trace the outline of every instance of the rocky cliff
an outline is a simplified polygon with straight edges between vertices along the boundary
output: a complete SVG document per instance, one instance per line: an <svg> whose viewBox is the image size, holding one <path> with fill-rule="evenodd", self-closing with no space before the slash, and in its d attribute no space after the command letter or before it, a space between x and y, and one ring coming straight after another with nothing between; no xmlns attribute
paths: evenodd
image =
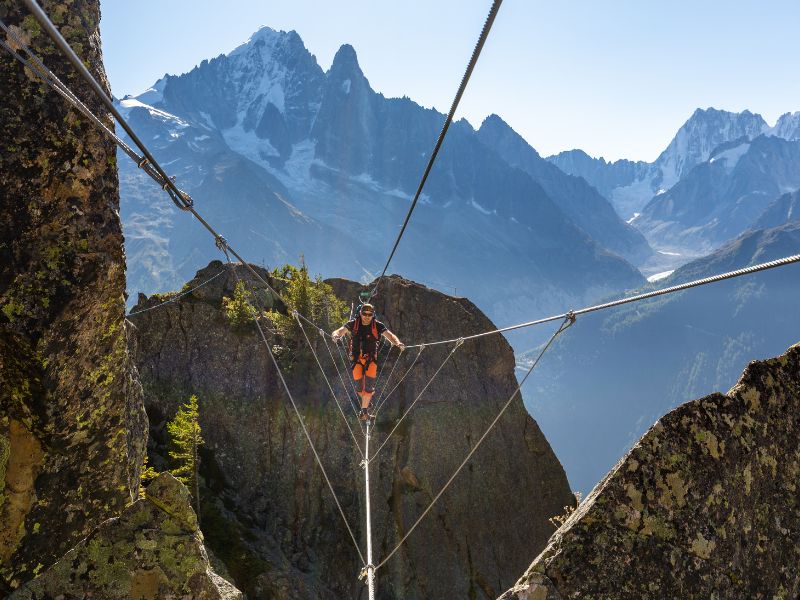
<svg viewBox="0 0 800 600"><path fill-rule="evenodd" d="M0 54L0 275L0 597L42 574L20 597L108 597L106 582L94 579L92 568L70 572L77 557L95 560L94 550L107 533L114 539L107 562L116 566L99 574L119 581L134 543L133 530L107 525L109 519L123 512L122 521L137 517L144 509L141 502L124 509L137 498L147 435L147 422L136 372L127 349L127 330L124 320L125 268L114 145L3 50ZM45 1L43 7L98 80L108 88L102 64L98 25L100 17L98 0ZM103 116L102 108L19 1L1 0L0 16L93 111ZM194 589L188 580L193 572L186 564L171 562L169 588L200 599L205 583ZM158 587L154 572L148 571L137 582ZM209 566L202 555L193 557L195 570ZM156 556L169 545L150 548ZM125 573L136 581L140 573Z"/></svg>
<svg viewBox="0 0 800 600"><path fill-rule="evenodd" d="M146 438L146 421L134 368L128 359L124 315L125 267L118 211L119 199L113 144L3 51L0 60L3 100L0 104L0 168L3 190L0 212L0 467L0 480L0 589L18 585L49 565L100 522L119 512L136 494ZM45 2L71 45L79 49L96 77L105 82L101 60L98 1ZM0 17L36 48L48 65L98 113L100 106L19 2L0 2Z"/></svg>
<svg viewBox="0 0 800 600"><path fill-rule="evenodd" d="M685 404L661 418L596 488L558 532L503 600L563 600L577 598L787 599L800 597L800 399L800 344L775 359L750 363L737 385L724 395L718 393Z"/></svg>
<svg viewBox="0 0 800 600"><path fill-rule="evenodd" d="M252 598L353 598L363 590L358 557L255 329L231 329L221 310L222 297L232 295L236 280L230 268L214 261L186 286L193 287L226 269L221 276L176 301L135 316L137 348L136 361L142 378L154 445L150 450L157 463L164 422L191 393L197 394L205 440L201 521L208 545L226 563L238 586ZM553 529L548 520L572 500L564 472L537 425L518 399L430 514L378 576L380 598L493 598L524 568L523 557L543 548ZM491 337L465 344L453 355L372 466L373 535L377 560L386 555L440 489L516 386L513 352L501 337ZM363 479L359 455L313 358L299 346L286 365L285 375L360 545L364 547ZM406 342L452 337L493 328L491 322L468 301L447 296L394 276L385 280L376 304L379 315ZM452 348L430 347L423 354L380 413L372 449L383 441L398 417L422 389ZM344 401L336 370L317 331L310 330L309 334L339 398ZM330 283L349 304L363 287L338 279ZM392 378L393 383L413 364L413 351L406 352ZM166 298L141 299L136 311L156 306ZM249 278L240 265L239 277ZM346 406L354 428L358 424Z"/></svg>

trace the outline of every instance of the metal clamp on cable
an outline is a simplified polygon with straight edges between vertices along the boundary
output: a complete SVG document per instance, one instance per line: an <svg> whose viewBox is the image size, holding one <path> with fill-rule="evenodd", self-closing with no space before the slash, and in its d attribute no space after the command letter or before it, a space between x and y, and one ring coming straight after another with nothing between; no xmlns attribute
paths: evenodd
<svg viewBox="0 0 800 600"><path fill-rule="evenodd" d="M227 252L228 244L225 238L218 234L215 238L215 244L218 249L223 252Z"/></svg>
<svg viewBox="0 0 800 600"><path fill-rule="evenodd" d="M295 309L294 308L291 312L292 316L297 320L299 320L299 312Z"/></svg>
<svg viewBox="0 0 800 600"><path fill-rule="evenodd" d="M359 574L358 578L359 580L363 580L367 578L370 569L374 569L374 565L369 564L363 567Z"/></svg>
<svg viewBox="0 0 800 600"><path fill-rule="evenodd" d="M364 459L359 463L359 467L361 468L365 468L369 464L366 459Z"/></svg>
<svg viewBox="0 0 800 600"><path fill-rule="evenodd" d="M191 209L194 205L193 200L189 194L185 192L179 190L180 196L185 205L181 208L187 211Z"/></svg>
<svg viewBox="0 0 800 600"><path fill-rule="evenodd" d="M137 164L137 167L141 169L144 168L145 165L149 163L149 159L147 157L143 157Z"/></svg>
<svg viewBox="0 0 800 600"><path fill-rule="evenodd" d="M162 190L166 190L170 187L170 183L174 184L175 180L175 176L172 176L162 184Z"/></svg>
<svg viewBox="0 0 800 600"><path fill-rule="evenodd" d="M565 318L570 321L570 325L574 324L576 320L576 316L573 310L569 310L565 315Z"/></svg>
<svg viewBox="0 0 800 600"><path fill-rule="evenodd" d="M452 351L453 352L454 352L464 343L464 339L463 337L456 339L456 343Z"/></svg>

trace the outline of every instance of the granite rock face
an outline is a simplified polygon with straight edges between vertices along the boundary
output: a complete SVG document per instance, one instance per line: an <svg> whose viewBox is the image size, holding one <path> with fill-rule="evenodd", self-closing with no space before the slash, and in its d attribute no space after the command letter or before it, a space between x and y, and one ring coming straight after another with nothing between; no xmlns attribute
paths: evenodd
<svg viewBox="0 0 800 600"><path fill-rule="evenodd" d="M203 455L201 521L207 545L226 564L237 585L251 598L354 598L364 589L356 577L362 565L255 328L231 329L220 308L222 297L232 295L236 280L231 268L214 261L187 285L192 288L224 270L218 278L173 302L130 318L136 323L137 363L141 375L153 440L158 441L164 424L191 393L197 394L206 447ZM564 472L538 427L518 398L439 502L378 575L380 598L495 598L525 566L523 558L541 550L554 529L548 520L572 500ZM375 562L387 555L437 493L516 387L513 352L501 336L465 343L451 358L371 466ZM297 350L283 372L360 546L365 549L363 482L359 453L311 353ZM449 297L398 277L385 278L375 304L382 320L405 342L430 341L492 329L492 323L468 300ZM451 351L452 345L425 349L412 369L416 351L405 352L390 380L395 384L410 367L409 373L381 409L372 443L373 452ZM360 444L364 441L329 354L317 330L307 331ZM332 280L337 295L350 303L364 287L342 280ZM153 307L170 297L141 298L135 311ZM378 388L382 388L397 354L394 350L382 368ZM157 465L158 446L150 451ZM250 280L241 265L238 276Z"/></svg>
<svg viewBox="0 0 800 600"><path fill-rule="evenodd" d="M145 496L125 509L119 517L107 520L44 573L12 594L11 600L43 600L53 598L153 599L164 598L190 598L194 600L242 600L242 594L226 581L211 571L196 516L189 503L189 490L168 473L163 473L147 487Z"/></svg>
<svg viewBox="0 0 800 600"><path fill-rule="evenodd" d="M0 53L0 256L0 596L49 566L101 522L118 513L136 497L147 430L140 389L128 354L124 313L125 265L118 214L119 200L114 145L4 51ZM98 0L44 1L44 8L96 77L107 86L101 59ZM0 16L94 111L102 115L102 108L19 1L1 0Z"/></svg>
<svg viewBox="0 0 800 600"><path fill-rule="evenodd" d="M724 395L718 393L684 404L663 417L599 485L556 534L514 587L503 595L502 600L633 599L649 598L716 599L787 599L800 596L800 345L793 346L781 357L750 363L737 385Z"/></svg>

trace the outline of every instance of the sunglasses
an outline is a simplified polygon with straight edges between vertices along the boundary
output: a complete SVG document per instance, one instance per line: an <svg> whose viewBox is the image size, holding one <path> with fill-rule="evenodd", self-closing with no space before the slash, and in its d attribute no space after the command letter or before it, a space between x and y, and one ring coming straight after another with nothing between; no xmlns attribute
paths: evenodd
<svg viewBox="0 0 800 600"><path fill-rule="evenodd" d="M371 312L362 312L361 315L367 317L373 316L373 313Z"/></svg>

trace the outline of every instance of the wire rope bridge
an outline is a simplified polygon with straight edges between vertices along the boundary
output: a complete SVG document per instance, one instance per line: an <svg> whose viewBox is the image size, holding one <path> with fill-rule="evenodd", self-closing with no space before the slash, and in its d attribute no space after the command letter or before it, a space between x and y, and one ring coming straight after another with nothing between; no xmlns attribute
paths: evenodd
<svg viewBox="0 0 800 600"><path fill-rule="evenodd" d="M309 334L318 333L355 416L359 411L349 390L356 391L348 370L348 360L344 346L307 317L296 311L291 312L323 376L360 458L365 480L365 505L366 555L361 547L343 509L274 353L259 316L260 312L251 307L251 316L259 335L318 465L361 563L360 577L366 579L370 600L375 598L375 576L400 549L467 464L520 392L522 387L555 340L575 323L578 316L787 265L800 262L799 254L737 270L540 319L462 337L408 345L407 349L417 349L413 360L389 390L402 353L398 353L387 377L378 395L373 417L364 423L346 415L346 409L329 378ZM560 323L486 429L429 504L390 551L376 565L373 559L370 493L370 467L430 386L458 350L466 343L479 338L558 321ZM253 276L254 280L290 306L265 278L238 254L231 244L202 217L190 196L180 189L130 128L105 91L34 0L23 0L27 8L103 104L129 136L138 151L119 138L105 121L89 109L36 55L22 40L18 28L9 27L0 19L0 26L7 38L0 38L0 45L32 73L108 136L163 189L177 207L193 216L212 236L217 247L223 254L237 281L241 281L236 268L238 263ZM371 453L372 429L382 407L416 366L426 348L439 345L450 345L451 349L378 447ZM454 115L501 4L501 0L495 0L493 4L404 222L383 269L369 295L370 300L375 295L401 240ZM177 301L221 275L224 270L194 287L151 307L130 313L132 317ZM363 450L351 422L356 422L363 438ZM384 367L389 361L391 347L384 360ZM260 294L253 294L260 303Z"/></svg>

